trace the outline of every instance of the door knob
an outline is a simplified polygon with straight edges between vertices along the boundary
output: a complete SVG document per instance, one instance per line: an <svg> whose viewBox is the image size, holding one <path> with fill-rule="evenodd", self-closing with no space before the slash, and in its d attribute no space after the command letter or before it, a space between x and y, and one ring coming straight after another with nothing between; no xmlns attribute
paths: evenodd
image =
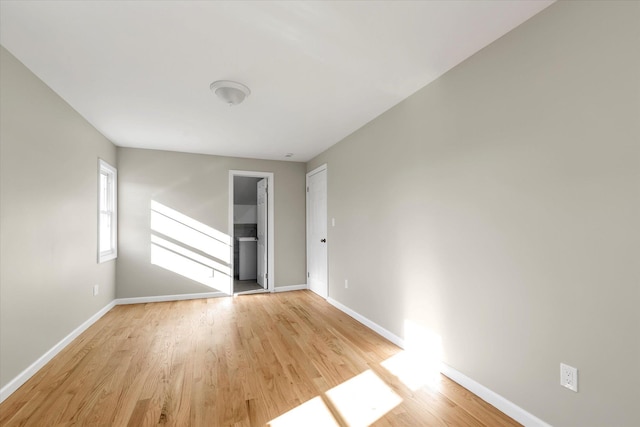
<svg viewBox="0 0 640 427"><path fill-rule="evenodd" d="M322 244L323 243L326 243L326 239L321 239Z"/></svg>

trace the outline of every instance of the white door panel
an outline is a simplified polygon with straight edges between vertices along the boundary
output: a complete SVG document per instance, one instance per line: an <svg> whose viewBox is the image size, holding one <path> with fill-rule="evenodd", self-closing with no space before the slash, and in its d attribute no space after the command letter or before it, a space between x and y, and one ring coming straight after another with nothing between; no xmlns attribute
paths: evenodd
<svg viewBox="0 0 640 427"><path fill-rule="evenodd" d="M327 182L326 177L327 173L325 168L318 171L310 173L307 177L307 248L308 282L309 289L321 296L325 298L328 297L328 289L327 274L328 272L327 257Z"/></svg>
<svg viewBox="0 0 640 427"><path fill-rule="evenodd" d="M257 283L265 289L267 289L268 285L267 273L268 257L268 249L267 240L268 242L267 225L268 200L267 193L267 179L263 179L257 182L257 236L258 240L257 245Z"/></svg>

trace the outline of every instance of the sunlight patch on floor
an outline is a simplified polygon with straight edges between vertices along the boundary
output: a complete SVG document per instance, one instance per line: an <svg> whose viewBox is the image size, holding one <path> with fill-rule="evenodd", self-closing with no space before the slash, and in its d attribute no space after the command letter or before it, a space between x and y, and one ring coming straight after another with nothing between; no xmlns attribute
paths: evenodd
<svg viewBox="0 0 640 427"><path fill-rule="evenodd" d="M326 392L327 397L343 419L350 426L369 426L401 403L403 399L397 394L381 379L372 370L367 370Z"/></svg>
<svg viewBox="0 0 640 427"><path fill-rule="evenodd" d="M302 426L309 427L326 427L339 426L329 409L323 401L321 397L318 396L300 405L271 421L267 425L271 427L298 427Z"/></svg>
<svg viewBox="0 0 640 427"><path fill-rule="evenodd" d="M424 386L437 391L441 386L442 345L442 341L440 336L420 326L409 320L405 320L405 349L379 364L396 377L409 388L414 391Z"/></svg>
<svg viewBox="0 0 640 427"><path fill-rule="evenodd" d="M381 365L411 390L415 391L425 386L437 391L440 387L441 376L439 369L435 369L421 358L418 355L402 351L382 362Z"/></svg>

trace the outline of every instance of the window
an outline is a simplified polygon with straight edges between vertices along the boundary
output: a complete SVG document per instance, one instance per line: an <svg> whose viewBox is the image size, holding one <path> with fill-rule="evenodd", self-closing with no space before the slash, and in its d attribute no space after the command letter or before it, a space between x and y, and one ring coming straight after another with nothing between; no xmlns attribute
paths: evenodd
<svg viewBox="0 0 640 427"><path fill-rule="evenodd" d="M98 220L98 262L100 263L117 258L117 170L112 166L102 160L99 160L99 196L98 207L99 211Z"/></svg>

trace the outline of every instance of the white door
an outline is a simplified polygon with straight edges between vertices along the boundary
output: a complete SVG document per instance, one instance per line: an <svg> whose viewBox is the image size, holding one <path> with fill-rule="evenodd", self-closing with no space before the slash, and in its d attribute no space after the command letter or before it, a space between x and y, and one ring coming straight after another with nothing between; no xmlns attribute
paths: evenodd
<svg viewBox="0 0 640 427"><path fill-rule="evenodd" d="M257 263L257 283L265 289L268 287L268 251L267 238L268 240L267 227L268 198L267 195L267 179L261 179L257 184Z"/></svg>
<svg viewBox="0 0 640 427"><path fill-rule="evenodd" d="M328 298L328 290L327 275L328 271L327 258L327 192L326 167L322 167L307 174L307 247L308 285L310 290L325 298Z"/></svg>

